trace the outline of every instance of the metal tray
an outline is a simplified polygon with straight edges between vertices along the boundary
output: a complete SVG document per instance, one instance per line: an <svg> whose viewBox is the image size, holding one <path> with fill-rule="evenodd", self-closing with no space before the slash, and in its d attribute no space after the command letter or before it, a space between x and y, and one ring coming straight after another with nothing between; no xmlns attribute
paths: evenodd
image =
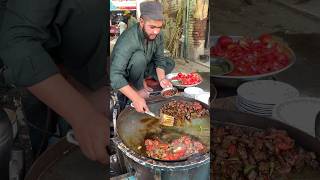
<svg viewBox="0 0 320 180"><path fill-rule="evenodd" d="M288 51L291 56L290 64L287 66L279 70L263 74L248 76L239 76L219 75L209 75L213 78L213 82L214 82L216 86L223 87L237 87L244 82L261 79L269 79L277 74L278 74L286 70L292 66L296 61L296 57L293 51L289 46L285 44L286 46L286 51ZM219 37L220 36L212 36L210 39L210 45L212 48L216 44ZM230 36L231 38L235 40L239 40L244 37L240 36ZM210 64L216 58L212 57L211 56L211 60Z"/></svg>

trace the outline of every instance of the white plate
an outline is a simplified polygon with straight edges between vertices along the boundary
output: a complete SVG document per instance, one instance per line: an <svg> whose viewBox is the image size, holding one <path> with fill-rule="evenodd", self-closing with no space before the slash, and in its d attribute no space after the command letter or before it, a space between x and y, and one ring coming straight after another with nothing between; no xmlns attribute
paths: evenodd
<svg viewBox="0 0 320 180"><path fill-rule="evenodd" d="M200 101L204 103L209 105L210 93L209 92L205 92L201 94L195 96L195 99Z"/></svg>
<svg viewBox="0 0 320 180"><path fill-rule="evenodd" d="M238 104L237 107L237 108L242 109L246 111L254 113L260 115L265 115L272 116L272 112L264 112L251 109L248 108L244 106Z"/></svg>
<svg viewBox="0 0 320 180"><path fill-rule="evenodd" d="M244 101L240 98L237 96L237 98L236 98L239 104L246 106L248 106L250 108L259 110L272 111L274 106L262 106L255 104Z"/></svg>
<svg viewBox="0 0 320 180"><path fill-rule="evenodd" d="M271 117L272 115L272 111L267 110L255 109L247 106L243 104L237 100L236 101L236 106L241 112L245 112L253 114L258 116Z"/></svg>
<svg viewBox="0 0 320 180"><path fill-rule="evenodd" d="M313 136L315 136L315 119L317 114L320 110L320 99L318 98L300 97L301 98L296 98L289 100L286 101L279 104L274 107L272 117L276 119L284 122L295 127L304 131Z"/></svg>
<svg viewBox="0 0 320 180"><path fill-rule="evenodd" d="M264 104L251 101L247 100L239 95L236 97L240 98L238 99L242 101L240 102L244 102L244 103L253 105L258 107L265 108L273 108L275 104Z"/></svg>
<svg viewBox="0 0 320 180"><path fill-rule="evenodd" d="M294 98L299 96L299 93L297 89L286 83L281 82L272 80L258 80L254 81L248 82L241 84L237 90L237 93L243 98L249 101L250 101L263 104L272 105L277 104L284 101L288 99Z"/></svg>
<svg viewBox="0 0 320 180"><path fill-rule="evenodd" d="M248 113L258 116L268 117L272 117L272 114L264 114L255 112L249 111L243 108L239 107L238 108L239 111Z"/></svg>
<svg viewBox="0 0 320 180"><path fill-rule="evenodd" d="M203 80L201 76L199 75L201 74L197 74L200 76L200 82L192 85L182 85L178 83L174 82L172 82L173 86L175 86L179 88L193 87L198 85L202 83ZM178 73L169 73L171 74L167 74L166 77L165 75L166 79L170 80L174 77L178 75Z"/></svg>
<svg viewBox="0 0 320 180"><path fill-rule="evenodd" d="M203 89L202 89L198 87L188 87L184 89L184 93L186 97L193 98L194 100L196 96L203 93L204 92Z"/></svg>
<svg viewBox="0 0 320 180"><path fill-rule="evenodd" d="M260 109L253 108L240 103L238 103L238 107L239 106L253 112L265 114L269 114L272 115L272 110L268 110Z"/></svg>
<svg viewBox="0 0 320 180"><path fill-rule="evenodd" d="M237 105L238 110L242 112L248 113L258 116L267 117L271 117L272 115L272 113L268 114L270 113L267 114L254 112L252 111L250 111L242 107Z"/></svg>

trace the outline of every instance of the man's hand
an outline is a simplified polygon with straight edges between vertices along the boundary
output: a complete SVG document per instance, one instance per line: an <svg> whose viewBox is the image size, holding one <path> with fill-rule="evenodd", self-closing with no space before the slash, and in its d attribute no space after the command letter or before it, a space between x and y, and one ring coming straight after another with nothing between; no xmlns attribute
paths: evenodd
<svg viewBox="0 0 320 180"><path fill-rule="evenodd" d="M161 87L163 88L172 87L172 83L167 79L165 77L165 72L164 70L160 68L156 68L156 71L159 82Z"/></svg>
<svg viewBox="0 0 320 180"><path fill-rule="evenodd" d="M147 106L144 98L138 97L140 98L137 98L133 100L133 105L137 112L144 113L145 111L149 111L148 107Z"/></svg>
<svg viewBox="0 0 320 180"><path fill-rule="evenodd" d="M81 120L80 120L73 124L73 129L75 133L76 138L79 143L81 150L85 155L87 157L92 160L102 162L100 163L106 164L109 160L109 156L107 152L106 147L109 143L109 130L107 118L103 115L99 113L93 113L93 114L86 116Z"/></svg>
<svg viewBox="0 0 320 180"><path fill-rule="evenodd" d="M137 92L133 88L128 85L125 86L120 89L120 90L123 94L129 98L133 103L133 105L137 112L141 112L142 113L149 110L147 106L144 98L148 97L149 96L148 92L143 89Z"/></svg>
<svg viewBox="0 0 320 180"><path fill-rule="evenodd" d="M137 91L138 95L141 97L145 99L149 97L150 93L149 91L145 89L140 89L142 90Z"/></svg>
<svg viewBox="0 0 320 180"><path fill-rule="evenodd" d="M144 79L143 84L144 89L148 91L148 92L152 92L154 90L152 88L148 86L146 80L145 81Z"/></svg>
<svg viewBox="0 0 320 180"><path fill-rule="evenodd" d="M163 78L165 79L160 80L159 82L161 87L163 88L172 87L172 83L167 79Z"/></svg>

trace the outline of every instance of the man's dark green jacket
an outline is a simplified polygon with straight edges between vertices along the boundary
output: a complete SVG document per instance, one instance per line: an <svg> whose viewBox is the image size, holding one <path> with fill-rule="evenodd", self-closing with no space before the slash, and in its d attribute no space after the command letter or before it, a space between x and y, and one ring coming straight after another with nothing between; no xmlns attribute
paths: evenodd
<svg viewBox="0 0 320 180"><path fill-rule="evenodd" d="M107 81L106 76L107 48L108 39L107 38L107 0L8 0L6 4L6 8L2 8L0 30L0 61L2 64L3 75L7 83L22 87L33 85L59 72L56 63L62 64L71 75L79 81L90 88L96 88Z"/></svg>

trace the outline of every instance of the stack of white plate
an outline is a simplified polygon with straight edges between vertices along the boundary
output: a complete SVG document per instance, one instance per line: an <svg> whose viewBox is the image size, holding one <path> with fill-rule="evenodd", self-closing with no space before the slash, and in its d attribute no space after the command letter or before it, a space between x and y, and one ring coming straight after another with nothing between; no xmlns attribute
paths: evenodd
<svg viewBox="0 0 320 180"><path fill-rule="evenodd" d="M249 113L260 116L268 117L272 117L272 111L275 105L289 99L298 97L299 93L297 89L286 83L272 80L255 80L257 81L252 81L244 83L238 87L237 92L236 105L239 110L243 112Z"/></svg>
<svg viewBox="0 0 320 180"><path fill-rule="evenodd" d="M306 97L298 97L300 98L296 98L285 101L275 106L273 110L273 118L295 127L303 131L304 131L313 136L315 136L315 120L317 115L320 110L320 99L318 98Z"/></svg>

